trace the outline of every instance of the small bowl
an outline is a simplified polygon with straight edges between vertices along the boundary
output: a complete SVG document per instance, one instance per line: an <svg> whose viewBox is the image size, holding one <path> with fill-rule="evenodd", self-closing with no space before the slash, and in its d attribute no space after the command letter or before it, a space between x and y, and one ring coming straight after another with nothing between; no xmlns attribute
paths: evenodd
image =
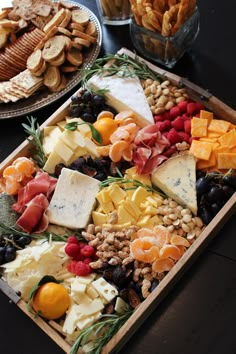
<svg viewBox="0 0 236 354"><path fill-rule="evenodd" d="M120 1L112 0L96 0L97 5L100 17L103 24L108 25L122 25L129 24L130 22L130 4L129 0L118 0Z"/></svg>
<svg viewBox="0 0 236 354"><path fill-rule="evenodd" d="M130 28L130 36L133 44L136 50L143 56L155 62L163 65L171 69L183 55L190 47L193 43L197 36L199 32L200 27L199 22L199 12L197 6L192 16L184 23L174 36L165 37L144 27L137 25L133 16L131 17Z"/></svg>

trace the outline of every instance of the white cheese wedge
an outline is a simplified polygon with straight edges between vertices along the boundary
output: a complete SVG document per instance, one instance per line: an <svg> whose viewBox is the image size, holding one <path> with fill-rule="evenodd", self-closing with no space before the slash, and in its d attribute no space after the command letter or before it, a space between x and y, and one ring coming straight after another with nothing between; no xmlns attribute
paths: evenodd
<svg viewBox="0 0 236 354"><path fill-rule="evenodd" d="M105 93L107 99L107 103L113 107L119 112L127 110L132 110L135 114L134 118L139 126L143 127L149 124L154 124L153 116L142 88L140 81L137 77L119 77L118 75L108 76L98 76L94 75L89 81L89 85L95 90L104 89L110 90Z"/></svg>
<svg viewBox="0 0 236 354"><path fill-rule="evenodd" d="M113 300L118 294L118 292L116 288L110 284L103 278L102 277L92 282L92 285L99 294L99 295L103 297L107 303Z"/></svg>
<svg viewBox="0 0 236 354"><path fill-rule="evenodd" d="M63 168L58 180L54 193L47 210L47 214L50 223L63 226L74 229L85 228L89 222L90 218L96 202L96 196L99 190L99 181L83 174L82 173L65 168Z"/></svg>
<svg viewBox="0 0 236 354"><path fill-rule="evenodd" d="M93 301L89 304L88 305L83 303L79 304L77 308L79 313L82 315L81 318L84 318L94 314L98 312L103 310L104 306L100 298L95 298L97 299L91 300Z"/></svg>
<svg viewBox="0 0 236 354"><path fill-rule="evenodd" d="M197 212L197 207L196 184L196 162L194 156L190 154L182 154L169 159L157 168L156 168L152 174L152 181L155 186L159 188L171 198L180 204L185 206L189 208L196 216Z"/></svg>

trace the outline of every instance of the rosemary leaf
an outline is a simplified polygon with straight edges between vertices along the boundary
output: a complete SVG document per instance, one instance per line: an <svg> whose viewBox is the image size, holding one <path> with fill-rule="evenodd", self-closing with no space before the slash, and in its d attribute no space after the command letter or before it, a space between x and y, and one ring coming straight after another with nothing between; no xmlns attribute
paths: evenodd
<svg viewBox="0 0 236 354"><path fill-rule="evenodd" d="M40 167L42 168L47 160L43 149L43 134L41 130L40 129L39 125L36 121L36 118L32 117L27 117L29 124L22 123L24 130L29 136L27 139L34 145L35 149L33 152L33 158L39 166Z"/></svg>

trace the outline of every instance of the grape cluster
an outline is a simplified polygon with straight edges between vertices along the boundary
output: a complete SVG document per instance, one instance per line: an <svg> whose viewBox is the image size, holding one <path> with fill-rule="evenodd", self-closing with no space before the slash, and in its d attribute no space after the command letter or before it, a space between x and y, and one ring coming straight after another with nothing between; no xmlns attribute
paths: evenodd
<svg viewBox="0 0 236 354"><path fill-rule="evenodd" d="M79 117L83 119L85 121L90 123L94 123L96 120L99 113L104 110L112 112L114 114L116 114L116 111L110 106L106 103L106 99L104 95L102 95L90 92L90 91L85 90L81 94L77 94L73 95L71 99L70 110L70 114L72 118Z"/></svg>
<svg viewBox="0 0 236 354"><path fill-rule="evenodd" d="M13 261L16 257L16 251L24 248L31 243L32 239L30 236L12 235L1 235L0 238L0 265L6 263Z"/></svg>
<svg viewBox="0 0 236 354"><path fill-rule="evenodd" d="M205 224L208 224L224 205L233 194L236 190L236 175L235 171L229 173L223 174L219 172L212 172L208 173L201 171L197 171L196 191L197 190L199 216L200 216Z"/></svg>
<svg viewBox="0 0 236 354"><path fill-rule="evenodd" d="M77 158L74 162L67 167L67 168L78 171L89 176L94 178L100 181L104 181L109 176L114 176L112 177L118 176L117 169L123 174L127 168L131 167L130 162L122 161L116 164L111 161L109 157L103 157L102 159L96 158L94 159L90 156L86 157L81 157ZM55 175L58 177L60 174L62 168L65 167L63 164L58 164L55 169Z"/></svg>

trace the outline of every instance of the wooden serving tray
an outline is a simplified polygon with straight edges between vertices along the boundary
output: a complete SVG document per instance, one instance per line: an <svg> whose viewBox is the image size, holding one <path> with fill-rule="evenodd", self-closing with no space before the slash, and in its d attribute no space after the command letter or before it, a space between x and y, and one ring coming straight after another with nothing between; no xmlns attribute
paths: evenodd
<svg viewBox="0 0 236 354"><path fill-rule="evenodd" d="M102 354L118 352L152 312L168 293L174 285L195 260L232 215L236 212L236 191L225 205L194 242L181 258L169 272L147 299L140 304L133 314L117 333L103 349ZM230 108L207 91L176 75L155 66L149 62L145 61L152 70L164 78L169 80L176 85L182 84L186 88L187 92L191 98L204 104L207 109L213 112L218 117L236 124L236 111ZM45 321L41 318L36 318L27 311L26 304L23 300L19 300L16 305L24 312L49 336L67 353L70 353L70 346L58 332L54 329ZM0 172L17 157L29 155L30 142L26 140L5 159L0 165ZM52 125L64 119L68 112L69 105L71 101L69 98L58 110L41 125L41 129L48 125ZM134 53L124 48L117 53L127 55L133 58L137 57ZM139 60L143 60L139 56Z"/></svg>

